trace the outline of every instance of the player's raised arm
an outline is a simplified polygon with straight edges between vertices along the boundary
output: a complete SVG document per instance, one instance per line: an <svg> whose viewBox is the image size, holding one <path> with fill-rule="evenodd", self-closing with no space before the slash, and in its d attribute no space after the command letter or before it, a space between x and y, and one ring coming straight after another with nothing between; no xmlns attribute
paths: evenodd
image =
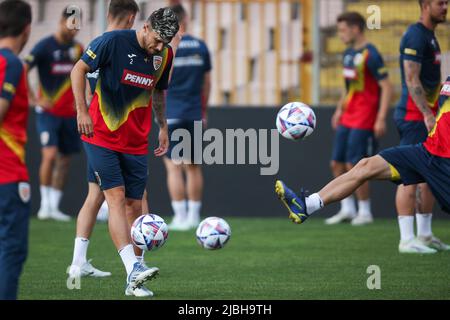
<svg viewBox="0 0 450 320"><path fill-rule="evenodd" d="M72 85L75 101L77 114L77 118L78 130L80 134L90 137L93 135L93 125L92 120L89 114L86 99L86 74L90 71L90 67L82 60L79 60L74 67L71 73L71 79Z"/></svg>

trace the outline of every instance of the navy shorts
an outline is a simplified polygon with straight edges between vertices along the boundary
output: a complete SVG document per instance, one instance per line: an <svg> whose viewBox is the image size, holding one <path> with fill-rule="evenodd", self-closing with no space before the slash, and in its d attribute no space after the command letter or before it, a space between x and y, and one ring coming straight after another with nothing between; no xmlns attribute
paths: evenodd
<svg viewBox="0 0 450 320"><path fill-rule="evenodd" d="M26 182L18 183L0 184L0 280L0 300L11 300L17 298L17 294L19 279L23 265L26 259L28 250L28 231L30 212L30 185Z"/></svg>
<svg viewBox="0 0 450 320"><path fill-rule="evenodd" d="M400 138L400 145L413 145L417 144L422 143L426 140L428 135L428 131L423 121L408 121L397 119L395 121Z"/></svg>
<svg viewBox="0 0 450 320"><path fill-rule="evenodd" d="M400 146L384 150L380 154L392 167L392 181L398 184L411 185L426 182L430 188L435 197L446 212L450 213L450 158L444 158L432 155L425 148L421 143L416 145Z"/></svg>
<svg viewBox="0 0 450 320"><path fill-rule="evenodd" d="M337 128L332 155L332 160L342 163L349 163L355 165L363 158L372 156L375 154L377 147L377 143L373 131L369 130L356 129L345 127L341 125Z"/></svg>
<svg viewBox="0 0 450 320"><path fill-rule="evenodd" d="M139 200L142 199L146 186L148 175L148 155L134 155L117 152L106 148L83 142L83 145L87 155L88 165L88 178L89 182L96 182L103 191L117 187L124 186L126 198Z"/></svg>
<svg viewBox="0 0 450 320"><path fill-rule="evenodd" d="M40 111L36 111L36 125L42 148L43 147L57 146L60 153L67 155L80 152L81 148L81 141L77 126L77 121L75 117L63 117L55 116L47 112Z"/></svg>
<svg viewBox="0 0 450 320"><path fill-rule="evenodd" d="M186 120L168 120L169 149L166 155L170 159L178 161L182 161L186 163L194 163L195 158L200 162L202 158L203 147L203 137L201 136L199 141L201 141L200 147L195 148L195 124L203 126L201 120L196 121ZM185 138L182 129L186 130L185 134L189 133L190 138L191 138L190 142L184 140ZM181 136L173 136L174 131L179 130ZM182 148L182 146L186 146L186 148ZM202 135L202 132L198 133ZM197 136L197 140L199 139Z"/></svg>

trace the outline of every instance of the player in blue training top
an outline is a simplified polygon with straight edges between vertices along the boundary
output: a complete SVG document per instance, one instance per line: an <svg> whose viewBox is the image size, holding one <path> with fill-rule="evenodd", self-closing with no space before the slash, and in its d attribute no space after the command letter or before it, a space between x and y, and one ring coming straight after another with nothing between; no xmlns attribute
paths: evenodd
<svg viewBox="0 0 450 320"><path fill-rule="evenodd" d="M400 145L410 145L424 142L429 132L434 126L436 119L437 105L441 84L441 54L439 44L434 32L438 25L445 22L448 5L448 0L420 0L421 16L420 21L410 26L403 36L400 46L400 64L402 80L402 94L401 99L395 110L395 119L401 140ZM431 226L432 218L432 211L435 201L427 184L423 183L418 185L399 186L397 191L396 202L400 232L400 238L399 251L407 253L433 253L437 250L450 250L450 246L445 244L433 235ZM415 212L417 223L417 239L414 235L414 216Z"/></svg>
<svg viewBox="0 0 450 320"><path fill-rule="evenodd" d="M132 247L130 235L130 225L141 214L143 193L146 185L148 173L148 137L151 126L151 112L153 106L160 129L159 136L159 147L153 152L157 156L163 156L168 150L168 132L165 111L165 101L164 90L167 90L173 55L172 49L168 45L179 29L177 18L170 8L162 8L153 12L140 31L124 30L107 32L93 41L73 70L71 76L77 109L78 130L81 134L88 160L100 187L103 191L110 210L109 227L111 237L125 266L127 274L125 295L152 296L152 292L142 285L156 276L160 269L147 267L135 257L142 255L142 251ZM94 96L88 110L85 96L86 86L86 73L100 69Z"/></svg>
<svg viewBox="0 0 450 320"><path fill-rule="evenodd" d="M39 41L25 59L28 72L36 66L38 70L39 86L38 99L29 87L31 105L36 106L36 125L42 148L42 157L39 174L40 178L40 184L41 204L38 213L38 219L53 219L61 221L68 221L71 217L58 210L68 170L70 158L72 154L80 152L81 145L76 125L76 113L70 79L70 73L75 63L80 58L83 51L83 46L74 39L79 31L70 24L70 18L73 13L69 8L65 8L62 13L56 33Z"/></svg>
<svg viewBox="0 0 450 320"><path fill-rule="evenodd" d="M77 218L76 237L74 243L73 259L69 271L69 275L74 278L78 276L101 277L111 276L111 272L105 272L95 268L87 258L87 252L91 235L95 225L96 217L103 215L107 222L108 214L108 208L102 212L99 211L105 198L102 191L99 186L92 168L88 167L88 193L84 203L78 214ZM139 8L135 0L111 0L108 10L108 26L106 32L117 30L128 30L132 28L137 13ZM93 88L91 100L95 93L95 89L99 73L97 69L90 78L88 73L89 85ZM142 260L143 256L137 256L138 260Z"/></svg>
<svg viewBox="0 0 450 320"><path fill-rule="evenodd" d="M170 230L186 230L197 227L200 221L200 214L203 186L203 178L200 165L193 162L196 158L201 157L202 150L194 150L194 125L202 126L202 119L206 121L206 107L209 98L211 83L210 77L211 65L209 52L205 42L186 33L188 18L184 9L181 5L177 5L172 8L177 15L180 22L180 33L182 37L177 47L171 79L167 95L167 116L169 128L169 137L178 129L188 130L191 136L191 150L185 150L191 154L172 154L173 149L177 142L171 139L168 153L164 160L167 172L167 182L175 218L169 226ZM186 175L186 183L183 178L183 171ZM200 152L196 156L195 152Z"/></svg>
<svg viewBox="0 0 450 320"><path fill-rule="evenodd" d="M18 56L30 37L32 14L30 5L20 0L8 0L0 2L0 152L1 156L0 167L0 300L11 300L17 298L18 284L23 265L27 257L28 243L28 230L30 211L30 189L28 173L25 163L25 146L27 138L27 123L29 106L25 68Z"/></svg>

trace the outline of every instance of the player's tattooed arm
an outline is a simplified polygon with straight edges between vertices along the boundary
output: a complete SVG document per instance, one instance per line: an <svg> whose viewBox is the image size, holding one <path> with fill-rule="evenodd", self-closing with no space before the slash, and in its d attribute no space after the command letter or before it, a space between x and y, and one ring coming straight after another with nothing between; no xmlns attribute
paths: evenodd
<svg viewBox="0 0 450 320"><path fill-rule="evenodd" d="M165 98L165 94L163 90L154 89L153 94L153 102L152 100L153 108L158 124L160 128L158 140L159 140L159 144L158 148L154 150L154 155L160 157L167 153L169 145L168 129L166 117Z"/></svg>
<svg viewBox="0 0 450 320"><path fill-rule="evenodd" d="M434 126L435 122L435 118L430 108L426 98L426 93L420 80L421 64L416 62L408 60L404 62L405 78L409 93L412 99L415 103L424 116L426 125L428 130L431 131Z"/></svg>
<svg viewBox="0 0 450 320"><path fill-rule="evenodd" d="M166 112L165 99L165 95L163 90L154 89L153 94L153 98L152 103L156 118L158 124L160 128L167 128Z"/></svg>

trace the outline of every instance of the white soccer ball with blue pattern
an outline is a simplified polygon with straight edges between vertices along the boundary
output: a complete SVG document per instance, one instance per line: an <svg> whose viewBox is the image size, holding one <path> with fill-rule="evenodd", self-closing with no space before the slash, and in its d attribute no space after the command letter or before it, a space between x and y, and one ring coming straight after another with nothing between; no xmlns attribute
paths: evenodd
<svg viewBox="0 0 450 320"><path fill-rule="evenodd" d="M284 137L291 140L300 140L305 138L312 134L316 126L316 118L315 114L311 108L307 105L303 103L299 102L291 102L282 107L278 113L276 119L276 124L278 132Z"/></svg>
<svg viewBox="0 0 450 320"><path fill-rule="evenodd" d="M206 249L211 250L222 249L229 240L231 236L231 229L228 223L224 219L217 217L210 217L203 220L199 225L196 231L197 241L199 245Z"/></svg>
<svg viewBox="0 0 450 320"><path fill-rule="evenodd" d="M131 238L134 244L141 249L146 251L150 251L158 249L164 245L168 237L168 227L163 218L157 215L153 214L146 214L142 215L135 220L131 228Z"/></svg>

